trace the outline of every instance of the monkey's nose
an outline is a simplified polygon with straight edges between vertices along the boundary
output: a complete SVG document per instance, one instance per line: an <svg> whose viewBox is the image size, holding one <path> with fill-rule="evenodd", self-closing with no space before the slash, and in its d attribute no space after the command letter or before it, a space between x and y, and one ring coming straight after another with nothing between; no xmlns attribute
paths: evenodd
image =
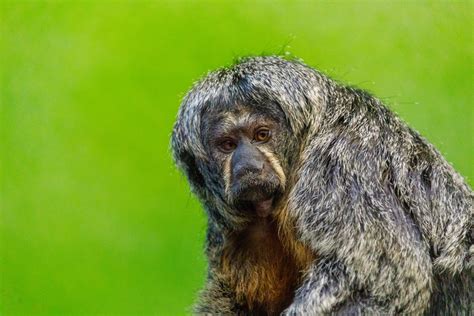
<svg viewBox="0 0 474 316"><path fill-rule="evenodd" d="M258 175L262 173L264 166L264 165L263 161L251 160L247 160L249 161L241 161L235 165L233 169L233 173L234 177L239 178L248 174L253 174Z"/></svg>
<svg viewBox="0 0 474 316"><path fill-rule="evenodd" d="M265 160L263 156L259 150L255 148L252 144L242 143L244 144L239 145L233 154L232 161L232 170L233 176L237 179L245 175L249 174L253 174L260 175L264 168L264 164Z"/></svg>

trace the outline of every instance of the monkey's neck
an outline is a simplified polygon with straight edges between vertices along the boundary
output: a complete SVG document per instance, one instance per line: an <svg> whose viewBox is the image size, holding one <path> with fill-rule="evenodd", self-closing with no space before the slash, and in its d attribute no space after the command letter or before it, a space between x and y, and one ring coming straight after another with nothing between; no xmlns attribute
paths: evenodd
<svg viewBox="0 0 474 316"><path fill-rule="evenodd" d="M294 241L282 240L291 236L286 232L282 233L278 218L267 217L256 219L244 229L232 234L228 240L223 252L222 261L223 272L228 278L229 285L234 289L238 300L252 311L264 311L268 314L278 314L290 304L305 267L301 258L310 256L302 253L304 248L298 248Z"/></svg>
<svg viewBox="0 0 474 316"><path fill-rule="evenodd" d="M297 269L291 257L284 248L278 236L278 228L275 222L266 218L258 220L239 232L235 233L229 238L223 253L222 262L223 273L228 279L229 286L233 289L239 302L248 308L249 312L262 313L270 315L275 315L279 313L291 303L298 276Z"/></svg>

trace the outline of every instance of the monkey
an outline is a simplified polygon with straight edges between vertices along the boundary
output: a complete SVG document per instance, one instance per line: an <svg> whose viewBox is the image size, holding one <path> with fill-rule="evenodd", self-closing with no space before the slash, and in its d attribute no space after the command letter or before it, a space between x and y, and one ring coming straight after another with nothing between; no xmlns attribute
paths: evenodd
<svg viewBox="0 0 474 316"><path fill-rule="evenodd" d="M388 315L402 314L425 315L468 315L474 312L473 247L473 191L436 148L374 96L360 89L339 83L299 60L273 56L244 57L232 65L212 71L194 85L182 100L171 136L171 147L175 162L187 178L192 191L202 204L207 216L205 251L208 261L207 281L194 308L195 314L250 315Z"/></svg>

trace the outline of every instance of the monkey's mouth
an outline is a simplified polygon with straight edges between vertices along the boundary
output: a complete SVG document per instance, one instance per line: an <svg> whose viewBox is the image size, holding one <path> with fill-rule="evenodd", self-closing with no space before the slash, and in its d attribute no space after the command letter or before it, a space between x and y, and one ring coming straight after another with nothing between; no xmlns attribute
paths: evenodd
<svg viewBox="0 0 474 316"><path fill-rule="evenodd" d="M245 212L246 213L255 214L260 217L266 217L270 215L273 211L274 207L274 199L275 198L271 197L270 198L262 200L256 201L242 201L238 202L238 209Z"/></svg>
<svg viewBox="0 0 474 316"><path fill-rule="evenodd" d="M241 193L237 201L236 206L239 210L250 215L256 215L259 217L266 217L270 215L275 208L276 201L279 195L279 191L277 188L271 189L267 187L251 187Z"/></svg>
<svg viewBox="0 0 474 316"><path fill-rule="evenodd" d="M276 177L268 176L267 179L257 178L242 178L232 186L231 195L235 207L243 213L251 216L266 217L270 215L274 211L276 203L282 191L279 182Z"/></svg>

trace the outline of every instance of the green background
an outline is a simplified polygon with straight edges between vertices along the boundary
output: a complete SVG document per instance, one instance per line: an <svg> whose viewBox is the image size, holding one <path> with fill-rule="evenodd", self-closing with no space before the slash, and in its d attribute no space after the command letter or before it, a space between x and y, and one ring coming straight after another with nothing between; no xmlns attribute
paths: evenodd
<svg viewBox="0 0 474 316"><path fill-rule="evenodd" d="M169 149L170 132L181 98L194 81L211 69L231 63L234 58L243 55L288 51L338 80L367 89L383 100L405 120L437 146L458 171L473 183L473 2L395 2L253 2L181 2L17 2L3 1L1 5L1 96L1 125L0 314L146 314L177 315L187 313L205 277L205 260L202 253L205 219L198 203L190 193L185 180L174 168Z"/></svg>

